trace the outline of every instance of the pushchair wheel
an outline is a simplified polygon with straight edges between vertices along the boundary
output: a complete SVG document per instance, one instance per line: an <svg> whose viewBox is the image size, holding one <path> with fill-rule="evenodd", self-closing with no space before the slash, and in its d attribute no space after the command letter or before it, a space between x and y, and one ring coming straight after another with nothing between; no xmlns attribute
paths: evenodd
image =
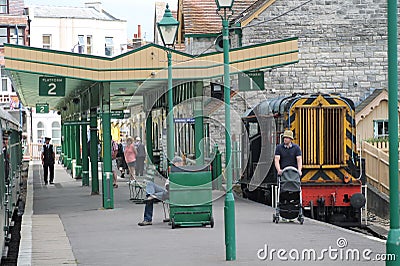
<svg viewBox="0 0 400 266"><path fill-rule="evenodd" d="M298 217L298 220L302 226L303 222L304 224L304 218L302 217Z"/></svg>
<svg viewBox="0 0 400 266"><path fill-rule="evenodd" d="M279 216L275 214L273 214L273 222L278 223L279 221Z"/></svg>

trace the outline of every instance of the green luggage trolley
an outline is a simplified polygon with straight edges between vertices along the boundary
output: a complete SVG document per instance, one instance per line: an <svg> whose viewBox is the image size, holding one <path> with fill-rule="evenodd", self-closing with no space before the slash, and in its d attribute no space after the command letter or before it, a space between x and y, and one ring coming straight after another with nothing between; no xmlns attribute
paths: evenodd
<svg viewBox="0 0 400 266"><path fill-rule="evenodd" d="M212 181L211 172L208 166L184 167L172 167L169 177L169 195L170 219L172 230L178 226L203 226L210 225L212 229L214 225L214 221L212 213Z"/></svg>

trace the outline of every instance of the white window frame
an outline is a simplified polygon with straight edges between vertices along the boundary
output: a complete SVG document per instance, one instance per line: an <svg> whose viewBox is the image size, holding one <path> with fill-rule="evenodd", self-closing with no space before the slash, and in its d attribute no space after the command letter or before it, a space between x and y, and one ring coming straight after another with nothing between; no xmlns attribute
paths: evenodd
<svg viewBox="0 0 400 266"><path fill-rule="evenodd" d="M384 119L380 119L382 120L374 120L373 123L374 134L374 138L385 138L389 136L388 127L388 120ZM386 127L385 126L386 123ZM384 129L386 128L386 130Z"/></svg>
<svg viewBox="0 0 400 266"><path fill-rule="evenodd" d="M41 143L41 145L45 136L45 127L43 122L40 121L36 124L37 126L36 130L37 134L37 143ZM41 132L41 134L38 133Z"/></svg>
<svg viewBox="0 0 400 266"><path fill-rule="evenodd" d="M52 35L50 34L43 34L42 37L42 44L44 45L42 45L44 49L51 49L52 45ZM45 43L44 40L45 37L49 37L49 43Z"/></svg>
<svg viewBox="0 0 400 266"><path fill-rule="evenodd" d="M93 40L92 35L87 35L86 38L86 52L87 54L91 54L93 53L92 49L93 45L92 47L92 42Z"/></svg>
<svg viewBox="0 0 400 266"><path fill-rule="evenodd" d="M105 56L113 56L114 52L114 38L112 37L105 37ZM107 54L107 50L110 50L109 54ZM112 40L111 41L111 42L108 41Z"/></svg>
<svg viewBox="0 0 400 266"><path fill-rule="evenodd" d="M52 124L52 143L55 144L61 144L61 126L59 122L57 121L53 121ZM56 134L54 133L58 133L58 135Z"/></svg>

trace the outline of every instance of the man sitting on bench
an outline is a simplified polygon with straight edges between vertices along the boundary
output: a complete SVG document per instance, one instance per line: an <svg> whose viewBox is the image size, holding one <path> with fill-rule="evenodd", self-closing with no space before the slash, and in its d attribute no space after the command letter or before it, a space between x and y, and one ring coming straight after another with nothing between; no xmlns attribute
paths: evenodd
<svg viewBox="0 0 400 266"><path fill-rule="evenodd" d="M169 197L169 180L167 179L165 183L165 188L162 187L158 185L151 181L147 183L146 188L146 195L147 199L145 200L144 219L143 221L138 223L139 226L143 226L152 225L153 209L153 205L155 200L163 201L168 199ZM172 161L172 164L176 166L176 167L183 166L183 161L181 157L176 156Z"/></svg>

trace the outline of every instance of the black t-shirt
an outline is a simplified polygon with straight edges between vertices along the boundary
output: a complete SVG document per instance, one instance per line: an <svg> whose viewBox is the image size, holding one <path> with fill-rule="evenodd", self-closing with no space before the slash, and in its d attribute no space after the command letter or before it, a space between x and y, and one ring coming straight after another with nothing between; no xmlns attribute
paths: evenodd
<svg viewBox="0 0 400 266"><path fill-rule="evenodd" d="M280 156L280 164L281 170L288 166L292 166L296 168L297 169L298 168L297 161L296 157L302 155L300 148L297 144L292 143L290 147L286 147L283 143L278 145L277 145L276 149L275 154Z"/></svg>

